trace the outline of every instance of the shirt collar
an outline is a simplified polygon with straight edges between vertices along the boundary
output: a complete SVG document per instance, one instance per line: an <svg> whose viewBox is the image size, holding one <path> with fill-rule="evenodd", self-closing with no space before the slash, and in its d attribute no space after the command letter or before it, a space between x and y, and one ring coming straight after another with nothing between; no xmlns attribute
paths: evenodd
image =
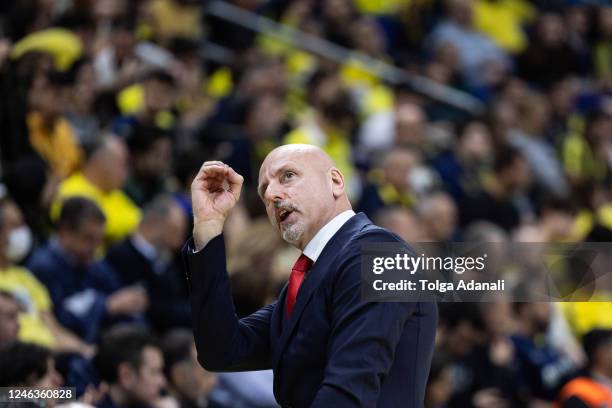
<svg viewBox="0 0 612 408"><path fill-rule="evenodd" d="M330 221L322 228L315 235L305 247L303 253L314 262L316 262L324 248L329 241L336 233L355 213L353 210L348 210L339 214Z"/></svg>

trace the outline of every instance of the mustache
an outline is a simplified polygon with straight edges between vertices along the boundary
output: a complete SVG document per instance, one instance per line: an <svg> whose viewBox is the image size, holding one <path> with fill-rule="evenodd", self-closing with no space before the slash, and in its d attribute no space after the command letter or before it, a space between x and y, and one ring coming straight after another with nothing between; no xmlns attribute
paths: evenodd
<svg viewBox="0 0 612 408"><path fill-rule="evenodd" d="M274 202L274 207L276 210L280 210L295 211L299 209L292 203L287 201L285 201L279 200Z"/></svg>

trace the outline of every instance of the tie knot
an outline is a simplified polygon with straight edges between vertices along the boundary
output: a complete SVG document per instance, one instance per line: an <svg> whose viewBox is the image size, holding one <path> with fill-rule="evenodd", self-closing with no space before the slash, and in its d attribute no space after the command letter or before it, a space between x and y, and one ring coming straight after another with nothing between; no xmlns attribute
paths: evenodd
<svg viewBox="0 0 612 408"><path fill-rule="evenodd" d="M305 272L312 266L313 262L310 258L303 254L301 254L299 258L296 261L293 267L293 270L296 270L301 272Z"/></svg>

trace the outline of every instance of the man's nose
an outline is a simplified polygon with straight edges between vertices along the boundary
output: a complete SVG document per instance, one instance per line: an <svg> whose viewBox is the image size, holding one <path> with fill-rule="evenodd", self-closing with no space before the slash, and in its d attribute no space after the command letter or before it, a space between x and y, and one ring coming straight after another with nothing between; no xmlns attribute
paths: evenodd
<svg viewBox="0 0 612 408"><path fill-rule="evenodd" d="M285 199L284 198L284 193L281 186L277 183L270 183L267 187L264 193L264 199L269 202L273 202L277 201Z"/></svg>

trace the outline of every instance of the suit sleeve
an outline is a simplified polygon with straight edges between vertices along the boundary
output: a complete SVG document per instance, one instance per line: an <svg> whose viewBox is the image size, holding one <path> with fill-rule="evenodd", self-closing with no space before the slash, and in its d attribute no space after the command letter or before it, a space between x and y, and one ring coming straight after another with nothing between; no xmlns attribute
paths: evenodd
<svg viewBox="0 0 612 408"><path fill-rule="evenodd" d="M203 249L194 254L191 241L185 246L183 253L187 277L189 283L192 312L192 321L199 362L209 371L238 371L271 369L271 363L269 339L270 320L275 303L267 306L247 317L239 319L235 312L229 279L226 268L226 257L223 236L219 235L211 240Z"/></svg>
<svg viewBox="0 0 612 408"><path fill-rule="evenodd" d="M354 407L373 407L377 405L382 381L393 365L396 347L400 340L406 321L415 311L418 304L414 303L384 302L365 302L361 300L361 258L359 245L351 245L348 255L339 265L332 297L333 311L332 330L328 346L328 359L323 382L311 406L318 408L331 406ZM382 231L369 234L358 242L397 242L392 235Z"/></svg>

